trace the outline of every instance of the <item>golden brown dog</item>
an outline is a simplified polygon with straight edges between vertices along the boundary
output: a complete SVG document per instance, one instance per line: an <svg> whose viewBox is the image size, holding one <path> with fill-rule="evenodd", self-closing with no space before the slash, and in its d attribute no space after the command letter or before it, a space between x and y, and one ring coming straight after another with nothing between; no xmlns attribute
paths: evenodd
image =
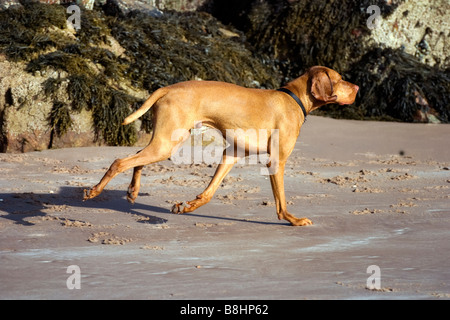
<svg viewBox="0 0 450 320"><path fill-rule="evenodd" d="M288 83L282 90L250 89L227 83L210 81L191 81L179 83L156 90L140 108L124 120L124 125L131 123L141 116L152 107L153 113L153 135L149 145L136 154L123 159L116 159L98 184L89 190L84 190L84 200L90 199L100 194L109 181L118 174L130 168L134 168L133 177L128 189L127 198L132 204L137 197L140 186L141 171L144 165L168 159L189 135L185 134L174 137L173 132L180 129L189 130L198 122L218 130L231 145L223 151L222 160L207 188L193 200L173 205L172 213L191 212L210 201L221 182L237 161L244 156L265 153L269 155L268 166L273 194L275 199L278 218L288 220L293 226L301 226L313 224L308 218L297 218L287 211L283 179L285 163L293 149L307 114L323 105L331 103L350 104L354 102L359 87L344 80L336 71L325 67L317 66L311 68L300 77ZM256 136L239 136L249 130L257 132ZM244 150L244 154L237 151Z"/></svg>

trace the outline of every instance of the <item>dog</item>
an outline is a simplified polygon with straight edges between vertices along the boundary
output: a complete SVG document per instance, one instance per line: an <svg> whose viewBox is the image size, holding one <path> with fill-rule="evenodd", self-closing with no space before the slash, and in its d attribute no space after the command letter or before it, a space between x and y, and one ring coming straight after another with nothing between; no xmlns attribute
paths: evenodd
<svg viewBox="0 0 450 320"><path fill-rule="evenodd" d="M158 89L148 98L140 108L126 118L122 124L126 125L136 120L151 108L153 112L153 135L149 144L135 155L114 161L99 183L90 189L84 191L84 200L88 200L100 194L110 180L123 171L134 168L133 175L127 194L127 200L133 204L138 195L142 170L145 165L168 159L190 134L185 134L174 138L173 131L183 128L187 133L199 122L206 126L217 129L232 146L224 149L221 162L218 166L212 179L206 189L193 200L175 204L172 209L173 213L180 214L193 211L211 200L218 187L237 161L243 157L258 153L265 152L269 155L268 167L273 195L275 199L278 219L284 219L294 226L312 225L312 221L307 218L298 218L287 211L284 187L284 167L289 156L293 150L302 125L309 113L321 106L332 103L343 105L352 104L359 89L357 85L343 80L341 75L334 70L321 66L315 66L310 68L301 76L277 90L245 88L234 84L212 81L192 81L182 82ZM239 136L243 131L253 129L264 133L252 138ZM227 135L231 128L235 134Z"/></svg>

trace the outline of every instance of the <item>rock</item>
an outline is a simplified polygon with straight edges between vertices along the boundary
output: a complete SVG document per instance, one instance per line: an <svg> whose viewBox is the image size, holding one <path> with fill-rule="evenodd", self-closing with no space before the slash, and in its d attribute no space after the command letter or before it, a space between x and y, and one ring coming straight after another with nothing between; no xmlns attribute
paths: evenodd
<svg viewBox="0 0 450 320"><path fill-rule="evenodd" d="M52 100L44 95L42 85L46 80L52 77L56 77L56 73L51 71L47 72L45 77L40 75L36 76L25 71L25 63L9 62L4 56L0 54L0 152L9 152L14 153L44 150L50 148L60 148L103 145L104 141L97 139L94 129L92 111L82 110L70 113L71 125L68 131L60 137L53 133L49 123L49 115L53 106ZM141 131L138 135L137 145L145 145L149 140L149 135ZM65 86L61 86L57 99L65 103L70 103L65 92ZM137 131L141 125L138 120L135 124Z"/></svg>
<svg viewBox="0 0 450 320"><path fill-rule="evenodd" d="M74 2L81 7L83 7L88 10L92 10L96 2L100 2L103 0L82 0L70 1L68 2L64 0L24 0L27 2L38 2L51 5L58 4L63 4L67 3L69 4ZM0 12L2 9L6 9L13 6L22 6L20 2L20 0L0 0Z"/></svg>
<svg viewBox="0 0 450 320"><path fill-rule="evenodd" d="M236 33L224 28L219 28L218 31L224 36L228 38L239 37L241 36L237 33Z"/></svg>
<svg viewBox="0 0 450 320"><path fill-rule="evenodd" d="M123 17L134 11L139 11L147 14L154 17L158 17L162 15L162 12L147 1L131 0L107 0L106 3L102 7L104 12L110 15L118 15Z"/></svg>
<svg viewBox="0 0 450 320"><path fill-rule="evenodd" d="M156 1L148 0L77 0L68 2L65 0L28 0L28 2L34 1L35 2L39 2L47 4L63 4L75 2L78 6L82 7L88 10L92 10L95 5L102 6L108 14L120 14L125 16L130 12L136 10L142 11L154 16L160 16L163 10L190 11L195 11L208 1L204 0L160 0ZM16 6L20 7L22 5L19 0L0 0L0 11Z"/></svg>
<svg viewBox="0 0 450 320"><path fill-rule="evenodd" d="M209 2L206 0L161 0L157 1L152 1L158 9L163 10L189 11L194 11L201 7L206 3Z"/></svg>
<svg viewBox="0 0 450 320"><path fill-rule="evenodd" d="M379 44L392 48L402 48L405 52L417 57L423 62L430 66L439 65L449 65L450 61L450 46L447 40L449 35L448 31L450 28L450 2L447 0L437 0L417 1L407 0L400 3L393 13L387 17L381 19L379 26L372 30L370 37Z"/></svg>
<svg viewBox="0 0 450 320"><path fill-rule="evenodd" d="M67 15L64 6L22 2L20 9L0 11L0 52L0 152L25 152L50 148L63 148L104 144L111 145L144 145L148 143L151 130L151 112L129 126L120 126L121 121L143 102L153 90L176 82L198 78L232 82L245 86L273 88L279 86L278 73L244 46L242 33L232 28L224 26L209 14L198 12L183 13L172 11L158 17L133 12L136 4L128 0L130 5L122 8L126 17L112 17L99 10L83 11L82 33L67 25ZM157 12L149 4L144 5L151 12Z"/></svg>
<svg viewBox="0 0 450 320"><path fill-rule="evenodd" d="M50 147L64 147L88 145L94 145L95 136L92 127L91 115L87 115L84 111L76 115L71 115L72 119L72 125L68 132L61 138L54 138L50 146L52 131L49 125L49 115L52 109L53 104L51 100L44 96L42 92L42 83L54 74L51 73L45 77L32 75L23 70L25 69L25 63L15 63L5 60L0 60L0 122L1 126L0 135L0 152L25 152L46 149Z"/></svg>
<svg viewBox="0 0 450 320"><path fill-rule="evenodd" d="M22 6L19 0L0 0L0 11L10 8L15 7L20 7Z"/></svg>
<svg viewBox="0 0 450 320"><path fill-rule="evenodd" d="M97 0L77 0L77 4L82 6L88 10L92 10L96 1Z"/></svg>
<svg viewBox="0 0 450 320"><path fill-rule="evenodd" d="M5 152L24 152L34 150L42 150L47 148L49 142L47 138L48 124L46 118L51 109L51 103L43 101L42 97L38 97L43 79L40 77L35 77L29 74L24 71L24 64L20 63L15 63L7 61L4 56L0 56L0 120L1 128L0 151Z"/></svg>
<svg viewBox="0 0 450 320"><path fill-rule="evenodd" d="M163 10L188 11L194 11L201 7L205 3L208 1L204 0L160 0L156 1L146 0L97 0L97 2L103 6L103 9L107 14L125 16L134 11L144 12L152 16L157 17L161 16ZM104 1L104 4L98 1Z"/></svg>

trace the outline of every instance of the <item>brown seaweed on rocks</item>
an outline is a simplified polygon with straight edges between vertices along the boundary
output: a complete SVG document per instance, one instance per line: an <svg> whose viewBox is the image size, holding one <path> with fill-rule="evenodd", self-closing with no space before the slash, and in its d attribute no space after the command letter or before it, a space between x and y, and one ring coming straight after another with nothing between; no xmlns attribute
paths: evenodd
<svg viewBox="0 0 450 320"><path fill-rule="evenodd" d="M249 42L259 50L269 53L280 65L284 74L290 79L295 77L309 67L315 65L324 65L341 72L348 69L351 64L360 58L366 45L361 39L371 32L366 23L368 16L365 10L369 5L378 5L383 17L388 16L395 8L396 4L389 5L383 0L332 0L294 1L278 0L276 1L254 1L249 16L249 22L246 32Z"/></svg>
<svg viewBox="0 0 450 320"><path fill-rule="evenodd" d="M436 67L430 67L420 62L417 58L398 49L381 49L377 48L366 53L351 69L349 73L349 80L360 85L360 91L354 104L345 110L349 115L353 112L365 118L413 122L449 122L450 118L450 68L442 70Z"/></svg>
<svg viewBox="0 0 450 320"><path fill-rule="evenodd" d="M259 87L274 88L279 85L279 79L277 71L271 64L264 64L263 55L258 56L249 51L243 42L243 35L236 30L231 30L236 35L231 37L224 35L225 27L209 14L198 12L190 12L182 13L170 11L159 17L149 16L139 12L133 12L124 20L117 18L111 25L111 33L127 51L127 55L131 60L126 73L135 86L148 89L152 91L160 87L182 81L196 79L225 81L251 87Z"/></svg>
<svg viewBox="0 0 450 320"><path fill-rule="evenodd" d="M27 60L50 48L59 46L63 42L61 38L45 31L51 28L65 29L66 23L66 16L64 7L60 6L51 6L38 3L29 3L19 7L14 7L0 12L0 50L7 54L8 58L13 61L20 61Z"/></svg>
<svg viewBox="0 0 450 320"><path fill-rule="evenodd" d="M66 24L67 14L63 5L50 5L24 1L22 6L0 11L0 52L9 60L26 64L25 70L34 76L47 78L42 82L42 93L51 101L52 109L47 118L52 137L64 135L70 127L70 116L83 110L89 111L92 115L95 134L98 140L110 145L131 145L138 139L135 125L121 126L122 119L142 104L145 96L160 87L187 80L218 80L255 88L276 88L299 75L311 65L325 65L338 71L348 80L359 85L361 89L354 104L344 108L331 105L315 112L341 118L431 122L449 122L449 69L444 67L430 67L400 50L378 48L372 43L364 40L371 32L366 25L367 15L365 9L371 4L378 4L384 17L389 15L402 0L341 0L291 1L231 0L224 6L222 1L207 1L204 7L230 25L225 25L212 15L204 12L182 12L168 11L156 16L134 10L126 14L106 13L99 8L81 11L81 30L70 29ZM141 130L151 132L151 111L141 118Z"/></svg>
<svg viewBox="0 0 450 320"><path fill-rule="evenodd" d="M24 2L23 6L0 11L0 51L11 61L26 62L26 71L36 76L49 77L43 82L42 91L54 103L48 118L52 136L62 136L70 126L70 115L84 110L91 111L95 133L98 140L110 145L132 145L138 139L135 125L121 126L123 119L134 109L139 107L143 102L142 96L136 97L131 93L145 90L152 92L160 87L187 80L220 80L252 87L274 88L280 85L278 72L264 55L254 54L246 47L243 34L237 30L223 25L215 18L206 13L194 12L189 13L167 12L157 17L135 11L125 15L108 15L98 9L81 11L81 30L69 30L66 24L67 17L64 6L29 2ZM151 112L141 119L141 129L151 131ZM115 41L122 51L112 51L111 41ZM65 92L62 98L61 91Z"/></svg>
<svg viewBox="0 0 450 320"><path fill-rule="evenodd" d="M324 65L339 71L348 80L361 87L354 105L344 107L330 104L314 113L340 118L385 120L415 122L448 122L450 114L449 68L444 66L432 68L421 62L416 57L406 54L400 49L381 49L369 40L371 31L367 25L368 16L366 9L371 5L378 5L383 17L390 15L403 0L332 0L298 1L276 0L272 1L248 0L232 0L225 10L219 1L211 1L204 7L222 20L240 27L256 50L269 54L283 75L285 82L294 78L313 65ZM239 2L235 15L231 14L233 2Z"/></svg>
<svg viewBox="0 0 450 320"><path fill-rule="evenodd" d="M55 100L52 109L48 118L49 124L50 122L51 132L49 146L51 149L55 135L59 137L63 135L68 131L72 124L72 120L70 116L70 109L67 104L57 100Z"/></svg>

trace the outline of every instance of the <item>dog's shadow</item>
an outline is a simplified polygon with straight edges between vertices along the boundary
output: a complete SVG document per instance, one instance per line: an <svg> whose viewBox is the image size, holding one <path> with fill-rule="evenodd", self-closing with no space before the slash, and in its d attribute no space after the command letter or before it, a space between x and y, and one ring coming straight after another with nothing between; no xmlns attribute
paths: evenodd
<svg viewBox="0 0 450 320"><path fill-rule="evenodd" d="M1 218L8 219L22 225L33 225L30 218L35 217L42 217L49 215L48 210L53 208L55 211L64 210L64 206L91 209L105 210L109 209L121 212L134 214L143 217L142 222L153 224L159 224L167 222L167 220L150 214L141 213L142 211L149 212L169 214L170 212L167 208L163 208L156 206L139 203L133 204L128 203L125 199L125 192L120 190L105 190L102 195L94 199L87 201L82 201L83 193L84 188L64 186L60 188L58 193L35 193L31 192L17 193L0 193L0 211L6 212L6 215L0 215Z"/></svg>
<svg viewBox="0 0 450 320"><path fill-rule="evenodd" d="M165 223L169 220L151 214L152 212L161 215L172 215L171 211L167 208L142 203L138 201L134 204L130 204L125 198L126 193L122 190L104 190L101 195L93 199L86 201L82 201L83 191L82 187L64 186L60 188L58 193L35 193L31 192L15 193L0 193L0 218L11 220L15 223L26 226L31 226L35 224L30 221L34 217L44 217L52 214L48 214L49 208L57 211L64 210L64 206L80 208L104 210L112 210L143 217L138 222L150 224L161 224ZM197 217L250 223L265 224L284 225L283 222L276 222L254 221L246 219L242 219L190 213L185 213L184 215Z"/></svg>

